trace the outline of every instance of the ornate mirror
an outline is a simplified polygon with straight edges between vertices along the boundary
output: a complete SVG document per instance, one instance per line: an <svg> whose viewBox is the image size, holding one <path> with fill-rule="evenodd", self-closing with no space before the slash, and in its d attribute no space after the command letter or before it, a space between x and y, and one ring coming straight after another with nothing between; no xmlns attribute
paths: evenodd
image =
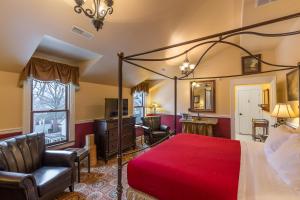
<svg viewBox="0 0 300 200"><path fill-rule="evenodd" d="M213 80L210 80L206 81L194 81L190 83L191 92L190 107L189 111L194 112L215 112L216 108L215 104L215 81Z"/></svg>

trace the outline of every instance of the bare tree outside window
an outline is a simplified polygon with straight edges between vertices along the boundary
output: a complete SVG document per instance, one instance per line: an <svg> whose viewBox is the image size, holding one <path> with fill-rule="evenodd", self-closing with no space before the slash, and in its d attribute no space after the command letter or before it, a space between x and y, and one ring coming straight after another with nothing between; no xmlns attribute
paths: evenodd
<svg viewBox="0 0 300 200"><path fill-rule="evenodd" d="M46 82L36 80L32 80L32 131L37 132L44 132L46 136L46 145L60 143L68 140L68 114L69 113L67 100L68 98L68 86L60 83L56 81Z"/></svg>
<svg viewBox="0 0 300 200"><path fill-rule="evenodd" d="M134 115L136 118L136 124L141 124L142 122L142 117L146 116L145 115L145 93L143 92L135 92L133 96L133 99Z"/></svg>

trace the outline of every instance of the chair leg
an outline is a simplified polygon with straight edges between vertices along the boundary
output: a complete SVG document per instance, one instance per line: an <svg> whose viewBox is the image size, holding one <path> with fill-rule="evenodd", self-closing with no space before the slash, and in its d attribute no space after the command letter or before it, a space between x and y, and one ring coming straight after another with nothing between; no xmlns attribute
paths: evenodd
<svg viewBox="0 0 300 200"><path fill-rule="evenodd" d="M78 174L78 183L80 183L80 159L78 162L78 172L77 170Z"/></svg>
<svg viewBox="0 0 300 200"><path fill-rule="evenodd" d="M88 155L88 173L90 173L90 152Z"/></svg>
<svg viewBox="0 0 300 200"><path fill-rule="evenodd" d="M70 187L69 185L69 188L70 192L74 192L74 185L73 183Z"/></svg>

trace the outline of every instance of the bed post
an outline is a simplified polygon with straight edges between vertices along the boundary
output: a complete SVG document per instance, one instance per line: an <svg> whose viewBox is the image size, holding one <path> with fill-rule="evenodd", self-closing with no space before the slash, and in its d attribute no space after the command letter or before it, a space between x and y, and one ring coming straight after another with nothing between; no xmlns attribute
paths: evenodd
<svg viewBox="0 0 300 200"><path fill-rule="evenodd" d="M178 79L176 75L174 78L174 134L177 134L177 83Z"/></svg>
<svg viewBox="0 0 300 200"><path fill-rule="evenodd" d="M122 198L123 187L122 184L122 125L123 107L123 100L122 102L123 96L122 88L123 90L123 77L122 73L123 71L122 66L123 68L123 62L124 54L125 53L122 52L118 53L119 60L118 67L118 152L117 156L118 168L118 175L117 190L117 194L118 200L121 200Z"/></svg>

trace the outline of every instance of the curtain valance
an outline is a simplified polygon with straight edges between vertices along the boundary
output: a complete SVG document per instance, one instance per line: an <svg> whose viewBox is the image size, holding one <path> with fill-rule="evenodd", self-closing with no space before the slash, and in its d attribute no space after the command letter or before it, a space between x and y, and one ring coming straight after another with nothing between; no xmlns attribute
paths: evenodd
<svg viewBox="0 0 300 200"><path fill-rule="evenodd" d="M135 93L136 92L142 92L149 93L149 82L145 81L132 88L131 89L131 94Z"/></svg>
<svg viewBox="0 0 300 200"><path fill-rule="evenodd" d="M38 58L31 58L30 60L20 75L19 82L19 86L23 88L23 82L29 78L30 77L43 81L54 81L56 80L64 84L68 84L71 83L75 85L77 87L79 87L79 69L78 67L74 67L66 64L59 63Z"/></svg>

